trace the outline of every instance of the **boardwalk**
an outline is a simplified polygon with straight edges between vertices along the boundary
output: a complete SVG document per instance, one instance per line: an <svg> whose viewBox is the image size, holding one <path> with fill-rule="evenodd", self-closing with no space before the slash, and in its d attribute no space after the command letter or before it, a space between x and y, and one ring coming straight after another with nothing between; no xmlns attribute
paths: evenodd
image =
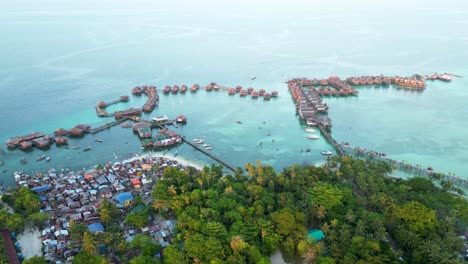
<svg viewBox="0 0 468 264"><path fill-rule="evenodd" d="M339 156L343 156L345 155L343 150L340 144L337 143L328 132L325 127L324 127L320 125L318 127L321 132L322 135L326 138L329 143L333 145Z"/></svg>
<svg viewBox="0 0 468 264"><path fill-rule="evenodd" d="M185 138L185 136L179 134L179 136L182 140L183 141L191 146L197 150L201 152L207 156L218 162L230 170L234 172L236 172L236 169L232 166L226 162L221 159L210 153L206 150L202 148L201 149L198 145L191 142ZM161 129L165 128L163 126L157 123L153 122L153 126Z"/></svg>
<svg viewBox="0 0 468 264"><path fill-rule="evenodd" d="M236 172L236 169L232 166L227 163L214 155L210 153L204 149L200 148L198 145L193 143L186 139L184 138L186 137L181 136L181 137L183 141L204 154L220 163L231 171Z"/></svg>
<svg viewBox="0 0 468 264"><path fill-rule="evenodd" d="M353 147L348 144L338 144L345 149L347 154L352 155L358 157L362 157L385 162L394 168L408 173L426 177L430 178L439 175L441 181L442 180L449 181L459 186L466 188L468 187L468 179L463 178L448 174L434 172L432 169L424 168L418 165L413 165L409 163L403 161L399 161L391 159L382 153L357 147Z"/></svg>
<svg viewBox="0 0 468 264"><path fill-rule="evenodd" d="M129 120L129 118L124 118L108 123L107 123L101 126L94 128L90 129L89 132L90 134L94 134L104 130L111 127L119 124L124 122L125 121Z"/></svg>

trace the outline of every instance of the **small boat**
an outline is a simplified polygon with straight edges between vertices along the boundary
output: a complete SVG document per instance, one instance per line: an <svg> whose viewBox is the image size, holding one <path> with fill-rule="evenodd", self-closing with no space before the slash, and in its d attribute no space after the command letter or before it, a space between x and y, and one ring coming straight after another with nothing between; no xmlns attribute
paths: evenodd
<svg viewBox="0 0 468 264"><path fill-rule="evenodd" d="M92 147L89 146L85 148L84 147L83 151L87 151L92 150Z"/></svg>
<svg viewBox="0 0 468 264"><path fill-rule="evenodd" d="M323 151L319 153L323 154L321 155L327 155L325 156L331 155L334 153L330 151Z"/></svg>
<svg viewBox="0 0 468 264"><path fill-rule="evenodd" d="M236 120L235 123L240 124L242 124L242 122L238 120Z"/></svg>
<svg viewBox="0 0 468 264"><path fill-rule="evenodd" d="M196 142L204 140L203 138L197 138L193 139L193 143L194 141L196 144Z"/></svg>
<svg viewBox="0 0 468 264"><path fill-rule="evenodd" d="M28 161L24 158L22 158L20 162L21 162L21 164L25 165L27 162Z"/></svg>
<svg viewBox="0 0 468 264"><path fill-rule="evenodd" d="M45 161L48 162L52 159L48 156L47 156Z"/></svg>
<svg viewBox="0 0 468 264"><path fill-rule="evenodd" d="M46 158L46 155L43 155L39 157L36 159L36 162L40 161Z"/></svg>
<svg viewBox="0 0 468 264"><path fill-rule="evenodd" d="M197 144L203 144L205 142L204 139L200 139L194 142Z"/></svg>
<svg viewBox="0 0 468 264"><path fill-rule="evenodd" d="M96 142L102 143L104 141L100 139L95 139Z"/></svg>
<svg viewBox="0 0 468 264"><path fill-rule="evenodd" d="M2 161L0 161L0 166L3 166L4 164L4 162Z"/></svg>
<svg viewBox="0 0 468 264"><path fill-rule="evenodd" d="M212 145L208 143L206 143L201 146L205 147L211 147Z"/></svg>
<svg viewBox="0 0 468 264"><path fill-rule="evenodd" d="M256 76L250 76L252 77L249 79L254 80L256 79Z"/></svg>
<svg viewBox="0 0 468 264"><path fill-rule="evenodd" d="M206 150L210 150L214 148L211 146L205 148Z"/></svg>
<svg viewBox="0 0 468 264"><path fill-rule="evenodd" d="M310 133L314 133L317 131L311 128L307 128L306 127L305 132Z"/></svg>
<svg viewBox="0 0 468 264"><path fill-rule="evenodd" d="M78 146L73 146L75 147L71 147L71 149L76 150L81 148Z"/></svg>
<svg viewBox="0 0 468 264"><path fill-rule="evenodd" d="M68 160L72 158L70 157L65 158Z"/></svg>
<svg viewBox="0 0 468 264"><path fill-rule="evenodd" d="M307 137L310 139L319 139L319 136L315 135L308 135Z"/></svg>

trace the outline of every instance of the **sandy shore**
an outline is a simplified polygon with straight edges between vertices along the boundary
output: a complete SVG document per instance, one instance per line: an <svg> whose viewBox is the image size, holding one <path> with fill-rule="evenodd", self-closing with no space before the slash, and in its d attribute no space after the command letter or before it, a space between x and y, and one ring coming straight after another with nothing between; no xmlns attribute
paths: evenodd
<svg viewBox="0 0 468 264"><path fill-rule="evenodd" d="M164 158L174 160L181 164L185 165L186 166L191 166L199 170L202 170L205 165L201 164L198 164L180 157L175 157L171 154L162 155L158 154L142 154L144 155L140 155L140 157L134 157L123 161L123 163L130 162L136 160L140 160L144 158L150 158L148 157L157 158Z"/></svg>
<svg viewBox="0 0 468 264"><path fill-rule="evenodd" d="M37 227L27 226L24 231L17 236L17 240L19 243L24 258L26 259L30 258L34 256L42 256L42 247L41 234Z"/></svg>

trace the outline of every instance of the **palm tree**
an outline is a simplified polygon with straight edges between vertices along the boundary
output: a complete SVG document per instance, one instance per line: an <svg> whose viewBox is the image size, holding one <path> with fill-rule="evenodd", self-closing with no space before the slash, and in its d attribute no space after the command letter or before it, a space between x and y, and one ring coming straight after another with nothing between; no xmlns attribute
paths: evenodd
<svg viewBox="0 0 468 264"><path fill-rule="evenodd" d="M330 227L331 226L327 224L329 223L324 223L321 228L321 229L325 235L326 234L327 234L329 230Z"/></svg>
<svg viewBox="0 0 468 264"><path fill-rule="evenodd" d="M332 219L330 222L331 227L336 228L337 224L338 224L338 220L336 219Z"/></svg>
<svg viewBox="0 0 468 264"><path fill-rule="evenodd" d="M352 210L350 210L346 213L345 218L348 223L354 223L355 219L356 221L356 216L354 214Z"/></svg>
<svg viewBox="0 0 468 264"><path fill-rule="evenodd" d="M316 205L314 209L315 209L315 216L318 220L320 226L320 224L321 220L325 218L326 214L326 208L323 206L319 204L317 205Z"/></svg>
<svg viewBox="0 0 468 264"><path fill-rule="evenodd" d="M313 263L317 257L318 253L316 248L313 246L308 246L308 247L305 253L305 258L303 262L304 264Z"/></svg>
<svg viewBox="0 0 468 264"><path fill-rule="evenodd" d="M111 219L110 213L108 209L107 208L103 208L99 210L99 214L101 219L104 224L107 224Z"/></svg>
<svg viewBox="0 0 468 264"><path fill-rule="evenodd" d="M82 247L84 252L85 252L90 255L94 255L96 252L96 243L93 238L92 234L88 231L86 231L83 236Z"/></svg>
<svg viewBox="0 0 468 264"><path fill-rule="evenodd" d="M232 237L230 242L230 246L233 251L233 252L237 254L241 252L246 248L248 247L248 244L241 238L242 237L237 235L237 236Z"/></svg>
<svg viewBox="0 0 468 264"><path fill-rule="evenodd" d="M168 187L168 190L171 195L176 195L177 193L177 191L174 185L172 185Z"/></svg>

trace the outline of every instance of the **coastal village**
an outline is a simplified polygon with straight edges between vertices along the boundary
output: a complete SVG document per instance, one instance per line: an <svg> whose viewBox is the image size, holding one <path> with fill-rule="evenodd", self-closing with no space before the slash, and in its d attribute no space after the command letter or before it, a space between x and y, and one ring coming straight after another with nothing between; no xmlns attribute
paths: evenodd
<svg viewBox="0 0 468 264"><path fill-rule="evenodd" d="M45 228L41 230L41 236L43 255L46 260L59 263L71 261L81 248L80 244L72 243L70 237L70 222L85 223L90 233L98 233L106 231L98 212L98 208L104 200L114 203L123 215L127 215L132 209L134 200L139 196L145 205L152 202L150 194L154 185L162 176L165 169L169 167L188 169L185 165L170 159L148 156L122 162L106 163L103 167L87 171L50 170L46 173L39 173L35 175L29 175L19 172L14 175L18 187L25 186L40 196L42 207L41 211L50 215ZM118 99L108 103L101 101L95 105L96 113L99 117L114 117L116 121L94 128L85 124L79 124L69 130L58 128L53 135L37 132L11 138L6 142L9 149L19 148L25 150L35 147L46 148L53 143L67 147L67 137L78 137L96 133L119 124L123 127L131 127L140 140L142 148L149 149L167 148L185 142L234 171L234 167L208 152L213 146L203 145L204 149L196 145L203 143L203 139L195 139L195 144L167 127L172 126L187 124L187 116L181 115L171 119L164 115L154 117L150 120L145 120L140 117L143 112L150 113L158 106L160 97L155 86L135 86L131 93L137 97L144 94L149 98L142 108L133 108L108 114L105 107L130 100L128 96L122 96ZM350 77L344 80L335 75L331 76L327 79L314 79L298 78L289 80L287 84L301 121L310 131L312 127L317 127L330 144L334 146L338 155L343 155L353 149L347 144L337 143L330 134L331 120L327 115L328 105L322 101L325 96L356 96L359 92L352 86L367 85L392 85L409 89L425 89L425 80L435 80L450 81L453 75L447 74L434 74L434 75L411 77L396 77L374 76ZM122 237L129 243L137 234L148 234L163 248L172 243L175 233L176 221L159 217L153 215L147 226L137 228L125 222L120 223ZM256 91L251 87L244 89L240 86L234 88L221 86L213 82L205 87L206 92L225 91L230 96L238 94L242 97L250 96L253 100L262 97L266 101L278 96L277 91L267 92L263 89ZM166 95L189 92L196 93L201 87L195 83L190 89L185 85L166 86L162 91ZM364 151L360 148L354 148L361 155L366 154L386 160L393 165L409 166L386 158L384 154ZM459 184L468 184L467 180L443 176ZM434 170L417 168L430 174ZM114 256L108 256L117 263L121 262ZM322 152L323 155L331 155L333 152ZM21 163L27 163L22 158ZM85 151L93 149L89 147Z"/></svg>
<svg viewBox="0 0 468 264"><path fill-rule="evenodd" d="M162 178L164 170L169 167L185 170L188 166L171 159L160 157L151 156L135 158L122 162L108 163L100 168L87 171L50 170L46 173L34 175L29 175L18 173L14 175L18 187L25 186L40 196L42 204L41 212L47 213L49 217L45 228L41 230L42 251L45 259L54 263L69 263L80 250L81 244L72 243L70 235L70 223L85 223L89 231L94 234L106 231L98 211L101 204L104 200L114 203L124 216L138 208L134 203L134 199L141 199L144 205L151 205L152 201L150 194L155 183ZM122 239L130 243L137 234L146 234L150 236L163 248L171 243L175 233L176 221L169 219L163 219L158 215L152 215L150 221L146 226L139 228L125 222L120 223ZM109 258L115 263L122 263L114 256L110 254ZM128 255L130 260L137 253L130 251Z"/></svg>

